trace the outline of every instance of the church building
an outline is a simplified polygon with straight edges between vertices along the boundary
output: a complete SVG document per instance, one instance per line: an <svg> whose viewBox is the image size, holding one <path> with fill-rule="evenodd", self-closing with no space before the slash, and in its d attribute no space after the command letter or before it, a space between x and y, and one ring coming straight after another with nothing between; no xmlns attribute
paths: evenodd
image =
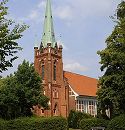
<svg viewBox="0 0 125 130"><path fill-rule="evenodd" d="M47 116L45 117L54 116L60 116L67 117L69 113L72 109L83 112L88 113L94 116L97 114L97 101L96 97L97 85L97 79L92 78L66 71L63 70L63 59L62 55L63 47L56 42L55 37L53 24L53 20L51 8L51 1L47 0L45 16L43 31L42 40L40 46L41 47L35 46L34 49L34 65L35 69L41 77L42 81L42 86L44 87L43 92L50 100L48 104L49 104L50 109L49 110L45 110L41 107L36 105L36 109L35 113L40 116Z"/></svg>

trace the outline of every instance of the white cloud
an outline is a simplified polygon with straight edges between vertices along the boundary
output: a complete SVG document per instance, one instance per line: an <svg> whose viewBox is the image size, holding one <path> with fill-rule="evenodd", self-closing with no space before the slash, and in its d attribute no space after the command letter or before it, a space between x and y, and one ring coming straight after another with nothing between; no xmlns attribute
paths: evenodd
<svg viewBox="0 0 125 130"><path fill-rule="evenodd" d="M108 15L107 17L113 14L113 10L110 9L114 7L114 3L117 3L111 0L65 0L67 1L63 1L65 2L60 4L56 5L56 3L53 11L54 17L58 17L59 19L64 20L65 24L68 26L73 26L71 25L78 22L76 21L84 21L86 19L101 16L101 17L104 16Z"/></svg>
<svg viewBox="0 0 125 130"><path fill-rule="evenodd" d="M30 14L28 15L28 17L30 20L35 20L36 21L38 20L39 21L40 18L42 18L43 14L41 12L43 12L42 10L44 9L46 5L46 1L45 0L43 0L39 2L35 9L33 9ZM44 11L44 12L46 12Z"/></svg>
<svg viewBox="0 0 125 130"><path fill-rule="evenodd" d="M64 64L64 70L69 71L75 72L80 71L87 71L88 69L88 68L84 66L77 62L73 62L73 63Z"/></svg>
<svg viewBox="0 0 125 130"><path fill-rule="evenodd" d="M32 20L38 18L39 16L39 12L36 10L32 10L28 17Z"/></svg>
<svg viewBox="0 0 125 130"><path fill-rule="evenodd" d="M105 14L109 14L108 16L112 14L113 10L110 9L114 7L114 3L117 3L112 0L66 0L62 3L57 1L53 2L52 6L54 7L53 13L54 17L57 17L61 19L61 20L65 20L65 22L67 26L71 26L74 21L76 23L77 20L81 20L81 21L85 18L101 16L104 16ZM41 21L45 11L46 1L46 0L40 0L40 2L36 5L35 9L33 9L29 15L23 18L20 18L26 21L27 20L40 21L39 19L41 18ZM12 0L14 1L16 0ZM121 0L117 0L119 1Z"/></svg>
<svg viewBox="0 0 125 130"><path fill-rule="evenodd" d="M71 20L73 18L73 14L72 9L70 6L66 5L67 6L60 6L55 8L54 10L54 14L55 16L61 18L59 19L67 20Z"/></svg>
<svg viewBox="0 0 125 130"><path fill-rule="evenodd" d="M42 22L44 20L44 16L43 12L45 12L46 1L44 0L42 0L42 1L37 4L39 5L36 5L36 7L30 11L30 12L27 16L23 17L15 18L18 19L19 21L28 22L26 21L31 22L39 23Z"/></svg>
<svg viewBox="0 0 125 130"><path fill-rule="evenodd" d="M74 13L73 14L77 15L79 18L82 14L83 16L87 15L91 15L95 14L98 15L102 15L106 14L106 13L111 11L111 8L113 4L113 1L111 0L76 0L78 1L74 0L69 0L69 3L72 7Z"/></svg>
<svg viewBox="0 0 125 130"><path fill-rule="evenodd" d="M82 19L92 17L94 16L96 17L100 15L100 16L104 16L106 14L112 14L111 11L111 9L113 5L113 1L111 0L67 0L63 3L59 4L60 2L57 4L53 5L53 13L54 17L57 17L65 22L67 26L71 26L75 21L75 24L77 20L84 20ZM46 3L46 0L42 0L36 5L35 9L33 9L27 17L21 19L33 21L40 21L40 19L42 20L43 15L44 15Z"/></svg>
<svg viewBox="0 0 125 130"><path fill-rule="evenodd" d="M38 4L38 8L45 8L46 4L46 1L44 1L46 0L42 1Z"/></svg>

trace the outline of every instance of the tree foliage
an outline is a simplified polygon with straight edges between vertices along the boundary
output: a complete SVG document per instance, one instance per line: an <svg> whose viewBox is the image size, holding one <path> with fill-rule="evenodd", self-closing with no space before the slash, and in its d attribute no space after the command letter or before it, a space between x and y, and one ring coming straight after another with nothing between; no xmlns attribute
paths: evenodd
<svg viewBox="0 0 125 130"><path fill-rule="evenodd" d="M13 75L8 76L7 78L3 79L0 80L1 81L3 82L0 91L0 117L4 118L5 119L11 119L22 116L31 116L32 114L31 107L33 110L33 106L37 105L41 105L42 107L47 108L48 106L48 98L42 94L41 79L35 71L33 65L28 62L24 61L21 65L19 65L17 72Z"/></svg>
<svg viewBox="0 0 125 130"><path fill-rule="evenodd" d="M16 59L18 58L15 54L20 50L23 48L19 47L17 40L21 38L22 37L22 33L25 31L28 26L24 25L26 24L19 25L21 24L15 24L15 22L13 20L7 19L8 9L8 7L6 7L6 2L7 4L8 0L2 0L0 3L0 72L7 70L8 67L12 67L12 62Z"/></svg>
<svg viewBox="0 0 125 130"><path fill-rule="evenodd" d="M68 117L68 124L69 128L78 129L79 129L79 125L82 119L92 118L92 116L88 114L81 112L73 110L71 110Z"/></svg>
<svg viewBox="0 0 125 130"><path fill-rule="evenodd" d="M125 113L125 71L125 1L122 1L118 6L116 12L115 17L113 17L113 21L114 20L116 24L110 36L106 39L107 47L103 50L98 52L101 58L100 64L102 64L101 68L102 69L100 70L105 72L103 76L99 78L99 89L97 93L98 94L99 108L102 114L104 115L106 111L106 109L108 109L110 110L111 118L114 116L124 113Z"/></svg>
<svg viewBox="0 0 125 130"><path fill-rule="evenodd" d="M122 115L118 116L112 119L107 126L107 129L105 130L125 130L125 115Z"/></svg>

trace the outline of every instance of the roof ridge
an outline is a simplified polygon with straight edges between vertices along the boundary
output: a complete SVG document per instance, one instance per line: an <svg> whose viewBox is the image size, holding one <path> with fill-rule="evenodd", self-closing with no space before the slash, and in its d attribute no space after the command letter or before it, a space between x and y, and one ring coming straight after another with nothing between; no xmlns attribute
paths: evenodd
<svg viewBox="0 0 125 130"><path fill-rule="evenodd" d="M98 79L84 75L73 72L67 71L64 70L64 72L72 73L73 74L86 77L89 78L98 80Z"/></svg>

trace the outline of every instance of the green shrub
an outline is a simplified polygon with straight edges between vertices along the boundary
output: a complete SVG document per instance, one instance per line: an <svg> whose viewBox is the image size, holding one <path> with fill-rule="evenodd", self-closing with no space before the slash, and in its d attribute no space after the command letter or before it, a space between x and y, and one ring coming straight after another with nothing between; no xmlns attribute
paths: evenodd
<svg viewBox="0 0 125 130"><path fill-rule="evenodd" d="M110 121L106 130L125 130L125 115L121 115L119 116L114 118Z"/></svg>
<svg viewBox="0 0 125 130"><path fill-rule="evenodd" d="M109 121L103 119L95 118L91 118L89 119L85 119L81 120L80 125L80 129L83 130L90 130L92 126L93 127L105 127L106 128L108 124Z"/></svg>
<svg viewBox="0 0 125 130"><path fill-rule="evenodd" d="M71 110L69 114L68 120L68 124L69 128L79 129L77 128L79 128L79 124L82 119L90 118L92 117L88 114L80 112L74 111L76 110Z"/></svg>
<svg viewBox="0 0 125 130"><path fill-rule="evenodd" d="M7 122L2 119L0 119L0 130L5 130L5 124Z"/></svg>
<svg viewBox="0 0 125 130"><path fill-rule="evenodd" d="M67 120L65 118L61 117L44 118L38 117L40 118L36 118L34 117L30 118L26 117L28 118L21 118L13 120L7 121L5 121L3 129L2 129L0 125L0 129L1 128L0 130L63 130L67 130Z"/></svg>

